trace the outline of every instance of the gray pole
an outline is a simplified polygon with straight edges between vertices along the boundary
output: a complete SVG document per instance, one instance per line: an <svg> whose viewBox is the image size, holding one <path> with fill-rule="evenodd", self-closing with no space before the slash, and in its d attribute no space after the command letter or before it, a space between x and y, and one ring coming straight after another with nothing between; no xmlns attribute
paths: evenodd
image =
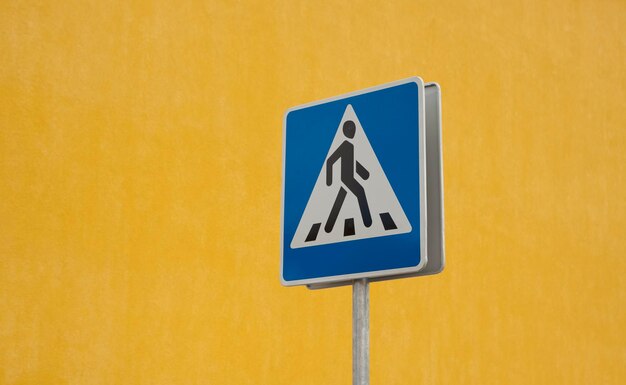
<svg viewBox="0 0 626 385"><path fill-rule="evenodd" d="M353 380L353 385L369 385L369 284L367 279L354 280L353 287Z"/></svg>

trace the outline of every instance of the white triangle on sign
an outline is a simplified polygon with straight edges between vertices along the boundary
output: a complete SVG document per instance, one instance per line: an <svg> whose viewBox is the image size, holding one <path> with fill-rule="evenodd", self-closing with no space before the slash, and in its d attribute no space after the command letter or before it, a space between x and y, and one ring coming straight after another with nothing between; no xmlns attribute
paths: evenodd
<svg viewBox="0 0 626 385"><path fill-rule="evenodd" d="M406 233L411 231L412 227L401 206L351 105L348 105L344 113L319 175L290 245L292 249L334 243ZM327 180L328 162L331 157L330 161L331 181ZM348 137L344 131L344 124L349 121L347 129L353 138ZM361 205L356 196L361 195Z"/></svg>

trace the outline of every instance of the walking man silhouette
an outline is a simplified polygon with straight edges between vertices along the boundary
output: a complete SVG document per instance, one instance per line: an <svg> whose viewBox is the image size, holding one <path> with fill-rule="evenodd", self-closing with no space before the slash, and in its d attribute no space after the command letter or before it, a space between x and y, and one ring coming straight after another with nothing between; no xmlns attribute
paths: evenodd
<svg viewBox="0 0 626 385"><path fill-rule="evenodd" d="M364 225L369 228L372 224L372 219L364 188L355 178L354 171L364 180L369 179L369 173L357 160L355 163L354 146L349 139L353 139L356 131L356 126L353 121L347 120L343 125L343 133L347 139L331 154L326 163L326 182L327 186L332 186L332 172L334 163L341 159L340 179L344 186L352 193L356 196ZM342 185L338 193L324 228L327 233L330 233L334 227L337 217L346 197L347 193Z"/></svg>

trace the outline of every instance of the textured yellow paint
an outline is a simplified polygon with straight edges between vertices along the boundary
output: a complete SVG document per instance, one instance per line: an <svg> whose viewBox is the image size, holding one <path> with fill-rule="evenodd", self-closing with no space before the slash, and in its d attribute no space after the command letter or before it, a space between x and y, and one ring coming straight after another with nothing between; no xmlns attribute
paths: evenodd
<svg viewBox="0 0 626 385"><path fill-rule="evenodd" d="M447 269L439 276L373 284L371 291L372 384L625 384L626 378L626 5L625 1L394 2L185 2L160 0L139 2L67 1L0 3L0 384L349 384L351 373L351 296L349 287L314 292L279 286L279 223L282 113L290 106L414 75L440 82L443 94Z"/></svg>

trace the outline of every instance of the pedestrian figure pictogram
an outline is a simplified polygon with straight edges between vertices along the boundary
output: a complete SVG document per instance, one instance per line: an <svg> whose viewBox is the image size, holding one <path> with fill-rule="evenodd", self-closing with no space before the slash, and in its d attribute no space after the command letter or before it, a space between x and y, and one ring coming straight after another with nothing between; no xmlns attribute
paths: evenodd
<svg viewBox="0 0 626 385"><path fill-rule="evenodd" d="M364 225L369 228L372 224L372 220L364 188L354 177L354 170L364 180L369 179L369 172L359 162L354 160L354 145L348 140L344 140L343 142L326 161L326 182L327 186L331 186L333 181L332 174L334 162L341 161L341 182L356 196ZM345 189L341 187L338 193L325 226L325 230L328 234L332 231L339 212L347 194ZM343 134L349 139L354 138L356 127L354 121L348 120L343 123Z"/></svg>
<svg viewBox="0 0 626 385"><path fill-rule="evenodd" d="M342 117L336 133L291 243L291 248L297 248L406 233L410 232L412 228L385 174L358 118L352 106L348 104Z"/></svg>

